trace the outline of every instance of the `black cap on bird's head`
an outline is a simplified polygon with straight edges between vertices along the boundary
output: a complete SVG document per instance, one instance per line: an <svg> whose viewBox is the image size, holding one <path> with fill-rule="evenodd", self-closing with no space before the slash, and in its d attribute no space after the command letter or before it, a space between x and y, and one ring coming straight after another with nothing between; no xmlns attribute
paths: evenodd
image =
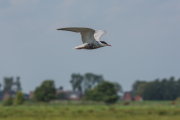
<svg viewBox="0 0 180 120"><path fill-rule="evenodd" d="M102 43L107 45L105 46L112 46L108 44L104 41L99 41Z"/></svg>

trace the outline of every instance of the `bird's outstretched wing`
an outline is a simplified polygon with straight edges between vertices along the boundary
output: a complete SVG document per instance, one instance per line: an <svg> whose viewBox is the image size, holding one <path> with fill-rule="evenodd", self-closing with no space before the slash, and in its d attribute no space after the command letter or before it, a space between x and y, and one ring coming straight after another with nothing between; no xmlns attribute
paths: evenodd
<svg viewBox="0 0 180 120"><path fill-rule="evenodd" d="M96 30L94 34L94 38L98 41L99 41L100 37L108 32L104 31L106 30Z"/></svg>
<svg viewBox="0 0 180 120"><path fill-rule="evenodd" d="M76 32L81 34L83 44L84 43L92 43L96 41L94 37L95 30L94 30L90 28L76 27L71 27L67 28L61 28L56 30L62 30Z"/></svg>

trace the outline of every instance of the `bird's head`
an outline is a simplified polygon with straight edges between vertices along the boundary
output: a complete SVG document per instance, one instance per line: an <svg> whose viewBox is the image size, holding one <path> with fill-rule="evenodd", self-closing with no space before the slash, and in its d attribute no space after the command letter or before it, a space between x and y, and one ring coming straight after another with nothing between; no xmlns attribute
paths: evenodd
<svg viewBox="0 0 180 120"><path fill-rule="evenodd" d="M104 41L100 41L103 46L112 46L108 44Z"/></svg>

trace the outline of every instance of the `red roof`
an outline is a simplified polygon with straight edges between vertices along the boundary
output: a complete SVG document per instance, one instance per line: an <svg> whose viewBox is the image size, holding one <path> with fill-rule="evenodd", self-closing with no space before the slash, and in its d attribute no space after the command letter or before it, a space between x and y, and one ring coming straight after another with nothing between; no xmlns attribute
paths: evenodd
<svg viewBox="0 0 180 120"><path fill-rule="evenodd" d="M124 94L123 101L132 101L133 99L133 97L130 92L127 92Z"/></svg>
<svg viewBox="0 0 180 120"><path fill-rule="evenodd" d="M141 96L140 95L136 95L134 99L136 101L142 101L143 100Z"/></svg>

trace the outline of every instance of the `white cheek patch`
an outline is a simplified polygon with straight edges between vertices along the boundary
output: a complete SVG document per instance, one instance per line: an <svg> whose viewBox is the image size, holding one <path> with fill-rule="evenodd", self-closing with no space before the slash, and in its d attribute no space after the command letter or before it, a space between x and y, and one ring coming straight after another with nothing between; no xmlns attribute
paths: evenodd
<svg viewBox="0 0 180 120"><path fill-rule="evenodd" d="M107 45L105 44L104 44L99 41L98 42L100 45L101 46L103 47Z"/></svg>

